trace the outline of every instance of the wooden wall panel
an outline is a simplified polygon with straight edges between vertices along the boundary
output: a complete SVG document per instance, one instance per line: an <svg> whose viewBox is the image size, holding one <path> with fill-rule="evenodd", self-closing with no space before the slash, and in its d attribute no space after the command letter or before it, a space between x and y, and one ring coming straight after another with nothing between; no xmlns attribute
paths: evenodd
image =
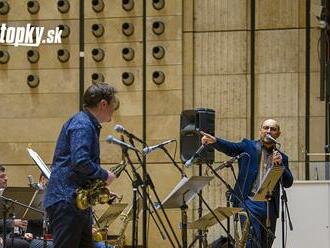
<svg viewBox="0 0 330 248"><path fill-rule="evenodd" d="M86 80L85 87L86 88L90 85L92 80L90 76L94 73L101 73L104 75L105 81L110 83L119 91L129 91L127 92L136 91L142 91L142 69L138 67L131 67L129 68L91 68L85 70L85 76ZM181 74L182 68L180 65L164 65L160 66L147 66L147 90L154 91L161 91L175 89L182 89L182 72ZM165 75L165 80L163 84L159 85L155 84L152 80L152 75L154 71L162 71ZM134 83L128 87L122 83L122 73L129 72L134 73Z"/></svg>
<svg viewBox="0 0 330 248"><path fill-rule="evenodd" d="M256 32L256 47L259 49L256 49L256 64L255 68L257 73L263 73L286 72L298 72L299 59L298 52L298 46L299 42L298 30L277 30L275 31L260 31Z"/></svg>
<svg viewBox="0 0 330 248"><path fill-rule="evenodd" d="M152 40L158 41L163 40L182 40L182 17L181 15L177 15L175 16L156 16L147 18L147 39L151 41ZM163 22L165 26L165 30L163 34L159 35L154 34L154 32L152 32L152 26L155 21L159 21Z"/></svg>
<svg viewBox="0 0 330 248"><path fill-rule="evenodd" d="M53 70L49 69L41 70L16 70L12 69L10 70L0 70L0 94L18 94L23 93L28 94L32 94L63 93L74 93L78 92L78 84L77 84L79 72L75 69L57 69ZM29 74L35 74L39 76L40 82L38 88L30 88L26 82L27 78Z"/></svg>
<svg viewBox="0 0 330 248"><path fill-rule="evenodd" d="M248 28L248 24L247 20L248 16L248 1L246 0L194 0L195 10L195 27L196 31L208 31L231 30L244 30Z"/></svg>
<svg viewBox="0 0 330 248"><path fill-rule="evenodd" d="M261 118L265 116L284 117L296 116L298 113L299 100L298 89L299 88L298 75L297 73L289 73L285 74L284 73L280 74L261 74L257 75L256 80L256 96L257 102L256 111L256 115Z"/></svg>
<svg viewBox="0 0 330 248"><path fill-rule="evenodd" d="M117 89L117 91L122 92L127 92L142 91L142 71L141 67L122 67L112 68L108 67L102 68L97 67L95 68L86 68L85 73L85 89L87 89L87 87L91 85L92 81L92 75L95 73L99 73L103 74L105 82L109 83ZM134 81L132 85L127 86L122 83L122 73L125 73L123 72L128 72L133 73L134 77ZM141 95L142 97L142 92Z"/></svg>
<svg viewBox="0 0 330 248"><path fill-rule="evenodd" d="M42 45L35 50L39 50L40 57L38 63L31 64L27 58L27 52L31 49L26 47L17 47L9 46L3 49L8 51L10 55L9 63L0 65L0 70L15 69L29 69L33 70L46 69L56 69L60 68L63 69L74 68L78 68L79 64L79 49L78 45L67 45ZM67 49L70 53L70 58L66 63L61 63L57 58L57 53L58 49Z"/></svg>
<svg viewBox="0 0 330 248"><path fill-rule="evenodd" d="M210 75L212 76L195 76L195 107L205 107L212 108L216 111L216 115L222 118L233 118L237 117L242 118L247 118L247 109L246 104L248 100L247 97L247 75L224 75L216 76Z"/></svg>
<svg viewBox="0 0 330 248"><path fill-rule="evenodd" d="M283 0L274 1L270 0L256 0L256 29L266 29L289 28L297 28L299 23L299 8L300 4L304 4L304 1L298 0L289 0L291 1Z"/></svg>
<svg viewBox="0 0 330 248"><path fill-rule="evenodd" d="M150 16L167 16L176 15L181 16L182 14L182 1L172 0L167 0L166 2L165 0L165 5L163 9L157 10L152 6L152 1L147 1L147 15Z"/></svg>
<svg viewBox="0 0 330 248"><path fill-rule="evenodd" d="M33 164L33 162L25 149L30 146L34 150L39 154L46 164L51 164L52 159L55 146L55 142L42 142L35 141L31 142L0 142L0 149L1 163L8 165L24 165ZM56 132L55 128L53 131Z"/></svg>
<svg viewBox="0 0 330 248"><path fill-rule="evenodd" d="M248 32L239 31L235 32L226 32L204 33L195 33L195 75L202 74L229 74L246 73L248 68L247 63L247 48Z"/></svg>
<svg viewBox="0 0 330 248"><path fill-rule="evenodd" d="M85 16L87 19L92 18L97 18L101 19L110 17L115 18L121 17L142 16L142 2L143 1L139 0L134 1L134 6L132 10L128 11L124 10L122 7L122 1L120 0L104 0L104 8L101 12L97 13L92 9L92 1L86 1L85 6Z"/></svg>
<svg viewBox="0 0 330 248"><path fill-rule="evenodd" d="M129 42L142 41L142 17L133 17L129 16L124 18L94 19L85 19L85 43L108 43L125 42ZM92 33L92 24L102 24L104 27L104 33L102 37L96 38ZM134 33L128 37L122 33L122 23L130 23L134 25Z"/></svg>
<svg viewBox="0 0 330 248"><path fill-rule="evenodd" d="M147 103L148 101L147 109L148 115L173 115L175 114L179 116L181 112L182 108L182 98L181 100L182 92L179 90L171 90L169 91L156 91L148 92L147 95Z"/></svg>
<svg viewBox="0 0 330 248"><path fill-rule="evenodd" d="M2 142L18 142L16 143L25 142L31 142L29 143L38 142L52 142L56 140L62 126L64 122L67 118L24 118L6 119L2 118L0 121L0 133Z"/></svg>
<svg viewBox="0 0 330 248"><path fill-rule="evenodd" d="M79 19L79 0L70 0L70 8L68 12L64 14L60 13L57 9L57 1L39 0L40 5L40 9L39 13L35 15L31 15L27 10L26 1L9 0L7 1L10 6L10 10L8 15L1 15L0 20L4 21L11 20L23 20L27 21L38 20L42 20L49 19L47 20L56 19Z"/></svg>
<svg viewBox="0 0 330 248"><path fill-rule="evenodd" d="M28 187L29 183L27 176L31 174L36 182L40 176L40 172L37 166L32 165L26 166L7 165L5 168L6 168L6 172L8 176L8 186L11 187Z"/></svg>
<svg viewBox="0 0 330 248"><path fill-rule="evenodd" d="M116 43L94 44L85 44L85 51L86 57L85 64L86 68L94 68L99 67L97 68L108 67L134 67L142 65L142 45L137 42L132 42L128 43ZM126 47L134 48L134 59L131 61L125 61L122 57L122 49ZM99 62L94 61L92 57L92 50L95 48L100 48L104 50L105 56L103 60Z"/></svg>
<svg viewBox="0 0 330 248"><path fill-rule="evenodd" d="M32 94L30 95L26 94L22 94L2 95L0 99L0 118L54 118L64 117L68 116L76 110L78 109L78 94L68 93L70 94ZM14 101L15 105L12 104Z"/></svg>

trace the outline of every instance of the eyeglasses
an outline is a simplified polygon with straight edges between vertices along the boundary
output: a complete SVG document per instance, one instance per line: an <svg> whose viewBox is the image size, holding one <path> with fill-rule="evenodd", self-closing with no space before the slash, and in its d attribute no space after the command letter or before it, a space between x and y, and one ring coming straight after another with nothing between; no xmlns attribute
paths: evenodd
<svg viewBox="0 0 330 248"><path fill-rule="evenodd" d="M270 131L276 131L279 129L277 127L273 126L262 126L262 129L265 130L269 130L270 128Z"/></svg>

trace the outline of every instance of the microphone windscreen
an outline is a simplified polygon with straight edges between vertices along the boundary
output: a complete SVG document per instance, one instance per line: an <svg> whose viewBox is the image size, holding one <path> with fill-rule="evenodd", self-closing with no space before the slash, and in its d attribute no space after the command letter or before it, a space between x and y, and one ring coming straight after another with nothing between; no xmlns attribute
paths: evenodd
<svg viewBox="0 0 330 248"><path fill-rule="evenodd" d="M114 130L118 132L123 132L124 131L124 127L121 125L117 124L114 126Z"/></svg>
<svg viewBox="0 0 330 248"><path fill-rule="evenodd" d="M106 139L107 142L112 143L113 143L114 137L111 135L109 135Z"/></svg>

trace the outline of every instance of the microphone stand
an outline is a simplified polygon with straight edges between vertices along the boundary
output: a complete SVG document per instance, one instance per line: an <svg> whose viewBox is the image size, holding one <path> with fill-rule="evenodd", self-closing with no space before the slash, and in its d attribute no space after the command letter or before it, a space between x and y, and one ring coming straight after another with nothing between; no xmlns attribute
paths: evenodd
<svg viewBox="0 0 330 248"><path fill-rule="evenodd" d="M3 218L3 247L6 248L6 223L7 215L9 211L13 204L16 204L26 208L28 208L37 212L43 214L43 211L40 210L24 204L19 202L16 200L11 199L4 196L0 196L0 202L2 210Z"/></svg>
<svg viewBox="0 0 330 248"><path fill-rule="evenodd" d="M138 242L137 237L138 239L137 230L137 191L139 186L143 185L143 183L140 177L136 176L137 173L136 172L128 153L128 149L126 147L122 147L122 152L126 158L132 169L134 177L134 179L132 182L132 192L133 190L132 201L132 246L133 248L137 248Z"/></svg>
<svg viewBox="0 0 330 248"><path fill-rule="evenodd" d="M175 167L180 171L181 177L181 178L186 177L187 177L187 176L183 170L177 163L168 151L168 149L164 146L159 147L162 149L172 162Z"/></svg>
<svg viewBox="0 0 330 248"><path fill-rule="evenodd" d="M135 175L138 174L134 172L133 168L133 164L129 157L128 153L126 148L125 152L123 149L123 152L130 164L134 173L135 180L133 182L132 180L133 194L133 200L132 207L133 215L132 236L132 240L133 248L137 247L138 245L138 226L136 222L137 222L137 207L136 203L137 199L137 195L136 194L139 187L140 186L144 185L143 180L139 177ZM132 139L137 137L133 137L130 133L129 135L129 141L131 145L135 147L134 140ZM137 151L135 151L135 153L138 159L140 164L142 165L143 163ZM141 142L139 138L138 140Z"/></svg>
<svg viewBox="0 0 330 248"><path fill-rule="evenodd" d="M178 246L180 247L180 244L176 234L165 211L165 210L162 205L161 202L160 198L156 190L153 182L149 174L150 173L146 173L146 178L145 187L146 189L149 185L153 192L158 202L162 212L169 227L176 241ZM182 176L186 176L182 169L180 169L180 168L171 156L168 151L164 146L159 147L164 150L164 151L170 158L174 163L174 164L180 171ZM134 140L132 139L132 135L130 135L129 138L130 143L134 146ZM149 194L146 193L146 197L149 199L149 203L150 201L152 206L153 205ZM136 152L137 157L141 164L142 164L141 158L140 158L138 153ZM148 145L144 142L141 142L138 138L134 136L134 138L140 141L143 145ZM159 219L162 224L163 225L161 218L159 216ZM168 231L166 230L164 225L163 227L166 233ZM156 211L156 209L153 210ZM157 212L156 215L158 214Z"/></svg>
<svg viewBox="0 0 330 248"><path fill-rule="evenodd" d="M201 192L198 192L197 195L198 195L201 202L203 202L213 216L224 230L227 234L228 240L234 241L234 239L233 238L214 212L210 207L203 197ZM181 175L186 177L186 175L169 153L167 149L165 147L161 147L167 155L171 160L177 169L180 171ZM227 186L228 190L232 189L231 188L229 184L228 184L218 175L221 181ZM207 166L216 174L218 174L214 171L213 167L206 163ZM198 234L199 238L207 239L201 234L201 233ZM193 245L192 243L189 247Z"/></svg>
<svg viewBox="0 0 330 248"><path fill-rule="evenodd" d="M136 150L135 153L142 167L143 173L143 180L140 176L141 183L144 187L142 188L143 200L143 214L142 218L143 226L143 242L147 247L147 242L146 238L148 230L147 229L147 208L148 210L147 201L148 196L147 187L148 189L147 180L147 176L146 159L144 154L143 157L143 161L140 157L139 154ZM148 145L144 141L140 139L131 133L126 132L129 138L129 142L135 147L133 138L134 139L135 139L141 143L145 146ZM137 233L136 236L138 235Z"/></svg>
<svg viewBox="0 0 330 248"><path fill-rule="evenodd" d="M251 219L251 215L253 215L248 207L242 198L242 195L240 196L237 195L232 188L217 172L220 168L220 170L224 168L230 167L234 177L235 181L237 181L237 178L234 170L232 164L235 161L231 159L228 161L223 162L220 166L215 169L210 165L207 163L206 163L208 167L219 180L223 183L224 183L227 189L227 191L231 193L235 198L239 200L240 203L244 205L245 210L249 218ZM251 239L255 242L257 247L260 248L261 248L260 240L256 240L253 236ZM263 229L267 231L267 236L269 232L265 226L255 217L254 217L261 225ZM233 239L230 235L228 240L233 240ZM251 228L253 228L253 226L251 223Z"/></svg>
<svg viewBox="0 0 330 248"><path fill-rule="evenodd" d="M233 193L235 193L234 192L231 186L220 176L210 164L206 162L207 167L211 170L216 177L226 186L228 192ZM230 243L236 244L234 239L231 235L229 231L229 229L226 229L213 212L212 215L216 218L218 222L224 230L226 232L227 236L227 240L228 248ZM210 210L209 206L206 203L206 207ZM205 205L204 199L201 200L204 202Z"/></svg>
<svg viewBox="0 0 330 248"><path fill-rule="evenodd" d="M284 248L285 246L285 212L286 212L288 217L289 223L289 227L292 232L293 228L293 227L288 206L288 202L286 192L282 183L282 182L280 183L282 192L281 199L281 213L282 231L282 247Z"/></svg>
<svg viewBox="0 0 330 248"><path fill-rule="evenodd" d="M152 211L151 212L149 207L148 206L148 211L149 211L152 218L161 235L163 240L167 239L166 238L161 229L160 228L159 224L157 223ZM124 170L129 178L132 183L134 180L125 168ZM137 192L141 198L141 200L143 196L139 189L137 189ZM154 211L156 211L156 209L154 205L152 204Z"/></svg>
<svg viewBox="0 0 330 248"><path fill-rule="evenodd" d="M137 246L137 240L135 236L136 224L137 215L136 217L137 208L136 203L137 197L136 193L139 192L139 193L141 197L141 194L138 190L139 185L140 186L144 187L144 185L141 177L137 172L129 156L126 148L123 148L123 152L127 160L127 161L130 165L135 179L132 183L133 189L133 215L132 220L133 218L132 229L132 237L133 247L136 248ZM167 237L173 248L175 248L175 246L167 230L158 213L155 207L152 203L152 201L149 194L146 194L147 199L151 204L156 215L166 234ZM148 178L147 183L151 184L152 182L150 177L148 174ZM174 232L173 228L172 228L174 235L177 241L177 238ZM162 236L162 232L160 232ZM156 191L153 192L156 193Z"/></svg>

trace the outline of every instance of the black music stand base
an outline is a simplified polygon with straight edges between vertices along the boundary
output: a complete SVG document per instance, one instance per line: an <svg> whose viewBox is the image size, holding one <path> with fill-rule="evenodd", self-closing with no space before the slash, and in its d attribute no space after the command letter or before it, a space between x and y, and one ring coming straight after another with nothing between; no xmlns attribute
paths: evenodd
<svg viewBox="0 0 330 248"><path fill-rule="evenodd" d="M182 234L182 248L186 248L188 247L187 234L187 220L188 222L187 211L188 207L183 198L183 205L181 207L181 216Z"/></svg>

